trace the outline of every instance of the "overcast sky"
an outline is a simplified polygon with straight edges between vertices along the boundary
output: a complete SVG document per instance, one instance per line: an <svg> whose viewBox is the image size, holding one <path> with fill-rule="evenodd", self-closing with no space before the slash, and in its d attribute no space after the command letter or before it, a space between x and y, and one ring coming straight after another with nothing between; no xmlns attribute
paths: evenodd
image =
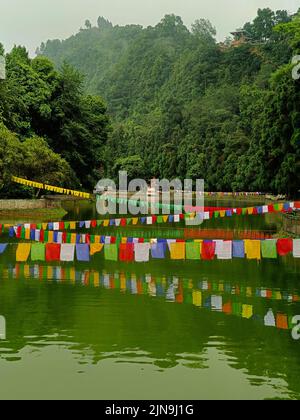
<svg viewBox="0 0 300 420"><path fill-rule="evenodd" d="M182 17L186 25L190 26L192 22L199 18L208 18L217 27L219 40L225 38L231 30L241 26L247 21L255 17L257 9L267 7L274 9L286 9L291 12L297 11L300 6L299 0L0 0L0 40L8 51L15 44L21 44L26 46L32 54L42 41L56 38L63 39L77 32L84 23L85 19L90 19L94 25L99 15L106 17L115 24L141 24L145 26L156 24L166 13L174 13Z"/></svg>

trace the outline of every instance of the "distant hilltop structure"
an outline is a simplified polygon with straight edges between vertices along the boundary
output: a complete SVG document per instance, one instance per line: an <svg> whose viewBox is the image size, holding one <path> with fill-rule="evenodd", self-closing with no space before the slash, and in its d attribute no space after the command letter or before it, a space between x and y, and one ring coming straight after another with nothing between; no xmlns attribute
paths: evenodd
<svg viewBox="0 0 300 420"><path fill-rule="evenodd" d="M234 38L231 44L233 47L250 42L252 41L250 34L244 29L237 29L236 31L232 32L231 33L231 34Z"/></svg>

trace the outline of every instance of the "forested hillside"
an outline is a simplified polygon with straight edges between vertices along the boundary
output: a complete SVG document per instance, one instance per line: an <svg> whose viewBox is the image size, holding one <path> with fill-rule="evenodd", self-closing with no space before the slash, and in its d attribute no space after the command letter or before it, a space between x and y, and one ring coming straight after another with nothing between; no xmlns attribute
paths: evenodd
<svg viewBox="0 0 300 420"><path fill-rule="evenodd" d="M299 189L300 173L300 98L299 81L293 80L291 61L293 55L299 52L300 34L300 16L289 16L286 11L259 10L255 21L245 24L244 28L247 32L247 42L233 43L229 40L221 44L216 42L216 31L210 23L202 19L195 22L190 31L178 16L168 15L156 26L143 29L138 26L116 27L100 17L96 28L86 21L86 29L81 29L78 34L65 41L49 41L41 46L39 53L49 56L59 67L65 61L73 65L86 75L86 89L90 92L99 94L107 101L109 111L113 119L113 129L106 147L106 173L114 176L118 168L126 168L133 176L138 175L148 177L204 177L207 190L255 190L279 192L294 192Z"/></svg>
<svg viewBox="0 0 300 420"><path fill-rule="evenodd" d="M243 37L239 41L228 39L223 43L216 42L216 31L211 23L203 19L198 20L188 29L179 16L167 15L154 27L143 28L137 25L115 26L104 18L99 18L95 28L88 20L79 33L64 41L48 41L40 46L37 58L31 60L24 49L17 47L7 55L7 81L0 83L0 118L1 130L11 130L24 147L24 140L38 137L44 139L44 146L50 148L68 169L68 179L57 178L62 183L81 184L90 190L97 177L104 175L115 177L119 169L127 169L131 177L205 178L207 190L259 190L293 194L300 188L300 82L292 77L292 57L300 52L300 14L290 16L286 11L259 10L255 20L244 25ZM13 172L26 172L22 165Z"/></svg>
<svg viewBox="0 0 300 420"><path fill-rule="evenodd" d="M66 64L58 71L54 68L53 63L46 57L29 58L25 48L16 46L6 57L6 79L0 81L0 195L4 197L28 195L29 191L22 187L18 188L10 183L11 175L25 177L47 183L69 187L76 186L91 190L103 172L104 153L109 127L109 121L103 100L97 96L85 95L83 88L83 78L76 70ZM5 53L0 43L0 54Z"/></svg>

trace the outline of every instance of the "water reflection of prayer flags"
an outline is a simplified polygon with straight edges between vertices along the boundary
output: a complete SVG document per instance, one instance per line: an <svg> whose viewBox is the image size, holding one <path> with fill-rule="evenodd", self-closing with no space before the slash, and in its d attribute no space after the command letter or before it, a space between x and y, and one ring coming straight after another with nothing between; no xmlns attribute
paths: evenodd
<svg viewBox="0 0 300 420"><path fill-rule="evenodd" d="M198 291L194 290L193 293L193 305L197 307L201 307L202 305L202 295L201 291Z"/></svg>
<svg viewBox="0 0 300 420"><path fill-rule="evenodd" d="M273 309L269 309L269 310L265 317L264 318L264 325L268 327L276 327L276 322L274 314L272 310Z"/></svg>
<svg viewBox="0 0 300 420"><path fill-rule="evenodd" d="M55 261L59 261L60 259L60 249L61 245L59 244L52 244L48 243L47 245L46 243L46 261L50 261L48 262Z"/></svg>
<svg viewBox="0 0 300 420"><path fill-rule="evenodd" d="M293 240L291 239L278 239L277 243L277 247L278 253L280 256L285 256L292 252L293 250Z"/></svg>
<svg viewBox="0 0 300 420"><path fill-rule="evenodd" d="M150 255L150 243L146 243L142 244L139 243L134 245L135 259L136 262L149 262Z"/></svg>
<svg viewBox="0 0 300 420"><path fill-rule="evenodd" d="M222 307L223 301L222 296L216 296L214 294L211 298L211 306L213 311L222 311Z"/></svg>
<svg viewBox="0 0 300 420"><path fill-rule="evenodd" d="M77 260L81 262L89 262L90 260L90 252L89 245L87 244L76 244L76 252Z"/></svg>
<svg viewBox="0 0 300 420"><path fill-rule="evenodd" d="M288 330L288 316L284 314L277 314L276 319L276 325L278 329Z"/></svg>
<svg viewBox="0 0 300 420"><path fill-rule="evenodd" d="M4 253L7 248L8 244L0 244L0 255Z"/></svg>
<svg viewBox="0 0 300 420"><path fill-rule="evenodd" d="M41 243L36 243L38 244L33 244L31 248L31 260L34 261L45 261L45 244Z"/></svg>
<svg viewBox="0 0 300 420"><path fill-rule="evenodd" d="M172 243L170 252L171 254L171 259L174 260L185 260L186 255L185 250L185 243Z"/></svg>
<svg viewBox="0 0 300 420"><path fill-rule="evenodd" d="M254 259L261 260L261 241L259 240L246 240L245 243L245 250L247 257L248 260Z"/></svg>
<svg viewBox="0 0 300 420"><path fill-rule="evenodd" d="M242 317L248 319L252 318L253 316L253 306L251 305L243 305L242 308Z"/></svg>
<svg viewBox="0 0 300 420"><path fill-rule="evenodd" d="M18 245L16 253L16 261L19 262L25 262L27 261L30 254L31 248L31 244L25 244L23 243Z"/></svg>
<svg viewBox="0 0 300 420"><path fill-rule="evenodd" d="M228 315L232 314L232 304L233 303L229 302L225 304L224 304L222 309L223 313L227 314Z"/></svg>
<svg viewBox="0 0 300 420"><path fill-rule="evenodd" d="M234 315L241 316L242 312L242 304L240 303L234 302L232 305L232 312Z"/></svg>
<svg viewBox="0 0 300 420"><path fill-rule="evenodd" d="M211 241L204 241L202 245L202 252L201 256L203 260L213 260L215 256L215 250L216 246L215 242Z"/></svg>
<svg viewBox="0 0 300 420"><path fill-rule="evenodd" d="M187 242L186 245L186 259L191 260L199 260L201 256L201 243L197 242Z"/></svg>
<svg viewBox="0 0 300 420"><path fill-rule="evenodd" d="M275 240L263 240L262 242L261 240L261 245L262 257L264 258L273 259L277 259L277 241Z"/></svg>
<svg viewBox="0 0 300 420"><path fill-rule="evenodd" d="M64 262L72 262L74 261L75 249L75 245L73 244L62 244L61 247L60 260Z"/></svg>
<svg viewBox="0 0 300 420"><path fill-rule="evenodd" d="M296 258L300 258L300 239L294 239L293 242L293 257Z"/></svg>

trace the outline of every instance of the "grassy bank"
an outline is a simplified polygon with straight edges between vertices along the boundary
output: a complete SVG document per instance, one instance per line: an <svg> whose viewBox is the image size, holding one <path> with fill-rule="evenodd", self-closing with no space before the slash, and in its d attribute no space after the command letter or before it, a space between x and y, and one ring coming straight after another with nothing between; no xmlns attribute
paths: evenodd
<svg viewBox="0 0 300 420"><path fill-rule="evenodd" d="M11 210L7 211L7 210L0 211L0 223L9 223L18 221L35 223L37 222L61 220L68 213L62 208L44 208L46 209L24 210Z"/></svg>

